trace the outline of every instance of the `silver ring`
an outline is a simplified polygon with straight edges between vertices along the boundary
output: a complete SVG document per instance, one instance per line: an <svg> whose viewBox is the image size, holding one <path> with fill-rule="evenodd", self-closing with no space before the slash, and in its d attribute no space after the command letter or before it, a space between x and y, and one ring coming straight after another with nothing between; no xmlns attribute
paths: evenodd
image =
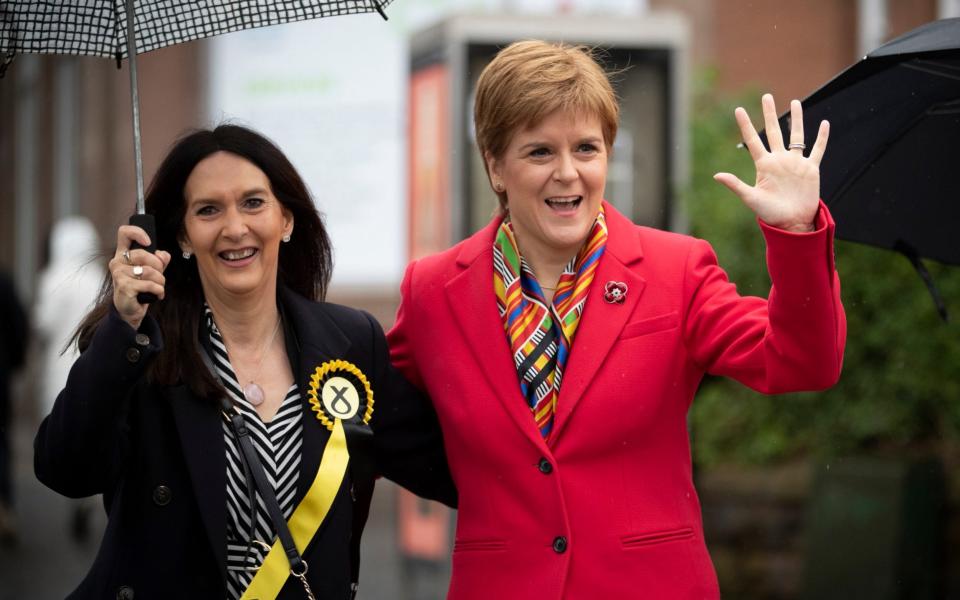
<svg viewBox="0 0 960 600"><path fill-rule="evenodd" d="M129 250L124 250L122 253L122 257L125 263L129 265L132 264L129 253Z"/></svg>
<svg viewBox="0 0 960 600"><path fill-rule="evenodd" d="M805 150L806 147L804 143L791 143L787 146L789 150L798 149L802 151Z"/></svg>
<svg viewBox="0 0 960 600"><path fill-rule="evenodd" d="M132 271L133 275L137 280L142 279L142 276L144 272L143 266L139 265L134 265Z"/></svg>

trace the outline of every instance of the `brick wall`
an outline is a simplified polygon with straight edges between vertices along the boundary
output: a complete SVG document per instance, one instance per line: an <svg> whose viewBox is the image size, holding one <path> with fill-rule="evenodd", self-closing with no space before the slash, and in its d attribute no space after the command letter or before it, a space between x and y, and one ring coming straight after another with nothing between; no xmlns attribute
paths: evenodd
<svg viewBox="0 0 960 600"><path fill-rule="evenodd" d="M820 87L845 68L859 59L857 45L857 2L853 0L807 0L801 3L772 0L650 0L650 7L655 10L672 10L684 14L690 22L693 33L692 57L695 65L709 65L719 68L719 84L722 90L736 91L752 85L762 91L769 91L784 101L794 97L803 98ZM888 40L936 18L936 0L888 0Z"/></svg>

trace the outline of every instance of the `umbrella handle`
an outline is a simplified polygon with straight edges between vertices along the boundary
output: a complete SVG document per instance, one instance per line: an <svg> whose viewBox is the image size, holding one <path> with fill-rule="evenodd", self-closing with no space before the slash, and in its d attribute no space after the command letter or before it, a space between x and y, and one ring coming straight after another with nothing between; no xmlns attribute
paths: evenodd
<svg viewBox="0 0 960 600"><path fill-rule="evenodd" d="M936 307L938 313L944 322L949 322L948 312L942 297L929 272L923 263L917 250L911 244L899 239L894 243L893 250L900 253L905 256L918 273L926 285Z"/></svg>
<svg viewBox="0 0 960 600"><path fill-rule="evenodd" d="M132 214L129 220L129 224L140 227L146 232L150 239L150 246L143 246L135 241L131 241L131 249L144 249L151 253L155 253L156 249L156 228L154 214ZM156 302L158 298L155 294L147 292L142 292L137 294L137 301L141 304L148 304Z"/></svg>

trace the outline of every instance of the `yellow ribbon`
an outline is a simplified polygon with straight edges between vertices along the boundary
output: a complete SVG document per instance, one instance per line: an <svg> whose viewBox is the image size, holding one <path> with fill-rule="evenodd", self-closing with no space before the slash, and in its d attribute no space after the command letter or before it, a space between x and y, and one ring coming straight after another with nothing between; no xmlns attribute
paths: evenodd
<svg viewBox="0 0 960 600"><path fill-rule="evenodd" d="M290 519L288 525L297 549L302 554L326 516L342 483L349 459L344 430L340 419L336 419L331 435L325 447L317 473L307 493L295 510ZM290 574L290 565L278 538L271 548L266 558L249 586L242 596L240 600L267 600L276 598Z"/></svg>

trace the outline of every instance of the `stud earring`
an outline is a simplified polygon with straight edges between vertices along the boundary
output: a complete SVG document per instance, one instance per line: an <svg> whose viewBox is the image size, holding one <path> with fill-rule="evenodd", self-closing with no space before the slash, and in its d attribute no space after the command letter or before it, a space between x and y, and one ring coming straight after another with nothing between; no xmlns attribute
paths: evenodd
<svg viewBox="0 0 960 600"><path fill-rule="evenodd" d="M182 253L183 258L187 260L188 260L191 258L192 254L190 251L188 251L184 250Z"/></svg>
<svg viewBox="0 0 960 600"><path fill-rule="evenodd" d="M285 242L290 242L291 238L290 234L287 234L282 237L282 241Z"/></svg>
<svg viewBox="0 0 960 600"><path fill-rule="evenodd" d="M495 188L497 192L502 192L504 191L504 187L503 183L499 181L495 183Z"/></svg>

